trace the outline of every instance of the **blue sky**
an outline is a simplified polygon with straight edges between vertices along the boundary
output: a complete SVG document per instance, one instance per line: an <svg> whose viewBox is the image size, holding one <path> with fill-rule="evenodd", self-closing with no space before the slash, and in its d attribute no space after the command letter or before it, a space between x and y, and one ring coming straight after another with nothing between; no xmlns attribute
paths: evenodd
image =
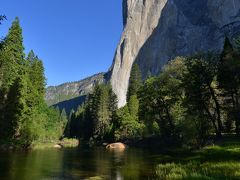
<svg viewBox="0 0 240 180"><path fill-rule="evenodd" d="M42 61L43 60L45 68L45 73L48 85L57 85L65 82L79 80L99 72L107 71L112 64L113 56L122 32L122 0L37 0L6 0L1 2L0 13L6 15L7 19L0 27L0 36L2 37L6 35L9 27L16 16L18 16L23 30L24 43L26 53L32 48Z"/></svg>

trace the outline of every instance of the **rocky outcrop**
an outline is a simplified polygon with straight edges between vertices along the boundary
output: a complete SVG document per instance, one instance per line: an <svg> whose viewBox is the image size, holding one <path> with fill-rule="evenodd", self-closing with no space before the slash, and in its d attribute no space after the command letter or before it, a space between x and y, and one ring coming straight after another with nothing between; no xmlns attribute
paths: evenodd
<svg viewBox="0 0 240 180"><path fill-rule="evenodd" d="M134 62L138 63L144 78L148 74L156 75L160 72L162 67L170 60L177 56L185 56L193 54L200 51L219 51L222 49L224 40L226 36L232 39L238 35L240 31L240 0L152 0L123 0L123 18L124 30L119 44L116 51L113 64L111 68L111 76L110 80L114 91L117 94L119 102L119 107L123 106L126 102L126 96L131 68Z"/></svg>
<svg viewBox="0 0 240 180"><path fill-rule="evenodd" d="M46 89L46 94L45 99L48 104L49 105L53 105L72 100L86 95L92 91L94 86L97 84L103 83L105 81L104 78L105 73L101 73L97 74L79 81L66 83L62 84L58 86L51 86Z"/></svg>

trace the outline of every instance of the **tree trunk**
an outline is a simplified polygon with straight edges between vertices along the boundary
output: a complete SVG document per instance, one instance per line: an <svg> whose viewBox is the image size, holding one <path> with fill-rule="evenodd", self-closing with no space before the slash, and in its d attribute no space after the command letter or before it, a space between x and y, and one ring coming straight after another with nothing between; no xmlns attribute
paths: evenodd
<svg viewBox="0 0 240 180"><path fill-rule="evenodd" d="M240 132L239 132L240 118L240 112L239 105L238 94L236 90L235 94L236 94L235 100L236 104L236 131L235 129L237 136L239 136Z"/></svg>
<svg viewBox="0 0 240 180"><path fill-rule="evenodd" d="M174 124L169 111L168 107L165 107L167 115L169 125L170 125L171 130L175 131L174 130Z"/></svg>
<svg viewBox="0 0 240 180"><path fill-rule="evenodd" d="M217 127L215 119L213 118L208 108L204 105L205 111L207 112L208 116L210 119L213 125L215 132L215 133L217 137L221 137L221 133L219 131L218 127Z"/></svg>
<svg viewBox="0 0 240 180"><path fill-rule="evenodd" d="M221 137L222 137L223 126L221 120L221 112L220 110L221 108L216 96L214 90L211 86L212 85L208 85L211 95L214 101L216 107L217 117L218 131L218 135L216 136Z"/></svg>

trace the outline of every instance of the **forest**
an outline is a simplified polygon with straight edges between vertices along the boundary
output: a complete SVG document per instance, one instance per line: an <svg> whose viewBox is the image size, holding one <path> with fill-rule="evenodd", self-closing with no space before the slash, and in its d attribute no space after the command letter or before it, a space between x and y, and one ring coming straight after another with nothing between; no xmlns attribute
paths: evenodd
<svg viewBox="0 0 240 180"><path fill-rule="evenodd" d="M46 81L43 64L36 54L32 51L25 55L24 50L22 31L17 17L12 24L6 37L1 40L0 48L0 144L26 148L37 142L45 143L63 138L75 138L89 145L95 145L119 141L131 144L135 142L142 143L150 141L160 145L164 144L199 148L204 146L215 139L220 139L227 134L239 136L240 132L240 106L239 102L240 78L240 39L236 38L232 44L226 37L222 53L213 52L205 53L199 53L189 57L177 57L165 65L159 76L149 76L143 80L138 65L134 64L131 72L127 97L127 103L123 108L117 109L117 98L109 83L98 84L88 96L84 104L80 105L76 112L72 111L68 118L64 109L61 111L52 107L48 107L44 100Z"/></svg>
<svg viewBox="0 0 240 180"><path fill-rule="evenodd" d="M239 104L240 76L240 39L237 37L232 45L226 37L222 53L215 52L199 53L189 57L178 57L168 63L163 69L158 77L150 76L146 79L142 81L141 74L137 63L132 68L127 96L127 104L118 110L117 105L117 100L109 84L101 84L95 87L93 93L89 95L85 104L80 106L76 112L72 112L64 133L65 137L77 138L83 141L92 143L121 141L131 143L135 142L144 143L144 139L152 139L154 144L164 144L181 146L193 148L201 148L217 139L221 139L224 135L231 134L229 135L239 136L240 130L240 108Z"/></svg>
<svg viewBox="0 0 240 180"><path fill-rule="evenodd" d="M0 144L3 147L7 146L15 148L29 148L34 143L39 142L44 143L57 140L61 135L67 122L67 117L64 111L60 112L59 110L47 106L44 99L45 93L46 79L44 73L44 67L42 62L32 50L26 55L24 49L22 31L18 17L13 22L6 37L3 38L0 44ZM1 20L4 20L6 17L2 15Z"/></svg>

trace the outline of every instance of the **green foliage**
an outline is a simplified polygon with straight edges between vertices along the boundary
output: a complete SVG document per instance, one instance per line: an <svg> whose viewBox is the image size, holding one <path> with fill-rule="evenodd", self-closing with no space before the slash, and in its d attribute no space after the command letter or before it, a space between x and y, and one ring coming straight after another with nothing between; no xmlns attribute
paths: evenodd
<svg viewBox="0 0 240 180"><path fill-rule="evenodd" d="M45 93L46 79L44 73L44 67L42 61L38 59L38 58L34 53L32 49L29 53L27 58L26 59L28 66L29 64L28 71L29 77L31 81L32 85L33 85L37 92L36 96L37 95L41 97L44 97Z"/></svg>
<svg viewBox="0 0 240 180"><path fill-rule="evenodd" d="M189 57L178 57L168 63L162 70L159 76L155 77L149 77L141 86L141 76L138 66L135 64L132 68L127 96L127 102L126 106L117 110L116 105L116 97L113 93L109 85L100 85L96 87L93 93L89 95L88 99L85 105L72 115L66 132L70 132L70 137L79 137L85 140L91 139L101 141L125 140L158 135L166 143L179 142L188 147L202 147L214 133L219 139L225 131L231 133L234 127L237 134L239 134L240 121L239 117L240 108L239 104L240 76L240 56L238 51L234 50L229 40L227 38L221 55L211 53L199 54Z"/></svg>
<svg viewBox="0 0 240 180"><path fill-rule="evenodd" d="M240 36L236 37L234 40L234 44L235 48L239 53L240 51ZM230 43L229 43L230 45L232 44ZM228 41L229 41L229 40L228 39Z"/></svg>
<svg viewBox="0 0 240 180"><path fill-rule="evenodd" d="M136 118L138 118L139 106L139 101L137 97L137 95L133 95L129 98L129 102L127 104L129 111L130 115Z"/></svg>
<svg viewBox="0 0 240 180"><path fill-rule="evenodd" d="M69 121L65 132L65 136L70 137L76 137L87 141L91 138L95 140L95 141L99 141L108 140L113 138L112 129L114 118L115 113L117 109L117 100L116 95L112 91L112 87L108 84L101 84L96 86L92 94L89 95L87 100L85 104L79 107L77 111L73 113Z"/></svg>
<svg viewBox="0 0 240 180"><path fill-rule="evenodd" d="M233 137L225 137L219 141L213 142L217 144L212 146L208 146L201 150L189 152L184 151L179 154L179 152L172 152L170 157L168 157L168 162L170 161L172 163L162 163L156 166L156 173L158 178L163 179L240 179L240 168L239 170L240 165L239 160L240 156L239 155L240 151L239 146L239 138Z"/></svg>
<svg viewBox="0 0 240 180"><path fill-rule="evenodd" d="M211 133L215 132L218 138L222 135L224 128L231 129L233 120L235 121L236 131L238 134L239 120L238 116L239 108L238 104L239 80L239 72L238 63L240 56L232 48L230 43L226 40L223 53L221 57L215 54L200 54L186 58L177 58L168 63L163 69L161 73L158 77L152 77L148 78L138 92L139 102L139 118L145 122L148 134L153 134L153 123L157 123L159 128L161 137L166 140L173 136L175 140L180 140L182 143L190 145L203 145L207 140ZM223 125L224 117L226 123ZM234 80L229 82L229 78Z"/></svg>
<svg viewBox="0 0 240 180"><path fill-rule="evenodd" d="M240 167L240 163L236 162L227 162L209 163L205 163L201 164L194 162L189 162L191 163L183 164L177 164L173 163L161 164L157 166L156 173L159 178L164 179L216 179L237 179L240 177L240 173L239 169Z"/></svg>
<svg viewBox="0 0 240 180"><path fill-rule="evenodd" d="M221 61L219 68L218 77L219 86L222 90L223 94L222 99L223 97L223 106L226 112L226 118L225 123L227 130L227 132L231 132L233 128L233 122L235 122L235 131L238 135L240 130L239 128L240 124L239 113L240 110L239 101L240 77L240 52L239 50L235 51L227 38L224 46L224 50L222 54Z"/></svg>
<svg viewBox="0 0 240 180"><path fill-rule="evenodd" d="M138 117L135 115L130 113L129 110L128 106L123 107L116 111L116 118L114 126L115 129L114 134L116 140L120 140L133 139L142 137L143 129L144 129L144 125L138 121Z"/></svg>
<svg viewBox="0 0 240 180"><path fill-rule="evenodd" d="M11 27L7 36L1 44L0 53L0 143L4 143L8 142L14 146L24 148L31 146L34 141L46 141L55 140L59 138L63 132L64 127L66 124L66 113L61 113L54 109L48 107L44 101L45 91L45 84L44 68L41 60L39 60L32 50L26 59L25 58L22 34L22 30L19 24L19 19L16 18Z"/></svg>
<svg viewBox="0 0 240 180"><path fill-rule="evenodd" d="M129 100L132 95L136 95L138 90L139 90L140 87L142 82L141 73L138 65L136 64L135 63L132 67L132 68L129 80L129 85L127 95L127 101L129 101Z"/></svg>
<svg viewBox="0 0 240 180"><path fill-rule="evenodd" d="M177 58L176 60L172 61L169 65L165 66L164 70L162 72L159 77L152 77L146 80L144 84L140 90L138 95L140 104L140 109L139 116L140 114L140 119L144 120L148 127L154 127L150 124L152 124L156 121L159 127L161 136L164 138L175 136L176 118L172 116L176 110L176 103L182 100L183 92L181 86L181 78L184 71L184 64L181 58ZM151 132L151 130L148 131Z"/></svg>
<svg viewBox="0 0 240 180"><path fill-rule="evenodd" d="M185 88L186 98L184 99L184 103L187 108L187 113L192 116L197 118L195 122L199 132L199 139L204 141L209 133L209 129L211 129L211 124L214 129L217 136L220 137L223 130L223 127L221 119L221 107L219 97L219 92L217 88L216 76L218 72L218 64L219 60L217 56L210 54L204 54L199 56L188 58L186 62L187 71L184 75L183 82L184 90Z"/></svg>
<svg viewBox="0 0 240 180"><path fill-rule="evenodd" d="M69 121L65 131L65 136L75 138L79 138L83 140L89 141L90 139L96 141L105 141L122 140L141 137L144 126L138 119L138 112L139 102L136 95L132 95L127 105L123 108L117 110L117 99L116 95L112 91L110 84L102 84L96 86L92 94L89 95L88 99L85 104L79 107L77 111L73 113Z"/></svg>

